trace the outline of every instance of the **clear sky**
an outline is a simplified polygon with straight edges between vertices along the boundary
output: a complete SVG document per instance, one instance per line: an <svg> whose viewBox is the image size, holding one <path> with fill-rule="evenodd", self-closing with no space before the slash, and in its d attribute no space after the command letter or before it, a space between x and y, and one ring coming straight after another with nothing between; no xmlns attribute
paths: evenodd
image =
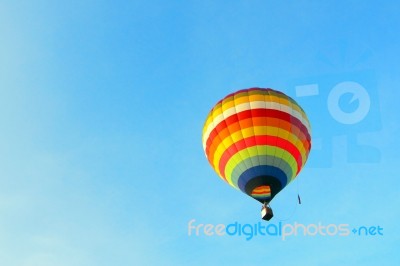
<svg viewBox="0 0 400 266"><path fill-rule="evenodd" d="M395 1L173 1L96 1L2 0L0 8L0 265L11 266L194 265L400 265L400 231L398 223L400 217L399 176L399 135L400 4ZM219 179L208 164L201 146L201 131L208 112L219 99L236 90L255 86L276 88L298 100L309 116L313 129L314 146L308 163L297 179L278 195L271 204L276 216L269 223L346 224L352 226L381 226L384 235L366 236L293 236L284 241L280 237L259 236L249 240L239 236L188 236L188 222L195 218L195 223L228 224L236 222L253 224L260 222L258 202L233 189ZM335 102L330 94L341 82L355 82L364 88L368 96L354 97L347 92ZM329 112L329 103L346 114L354 114L366 101L368 113L357 123L344 124L339 111ZM299 98L295 87L317 83L318 95ZM297 192L302 197L302 205L297 205Z"/></svg>

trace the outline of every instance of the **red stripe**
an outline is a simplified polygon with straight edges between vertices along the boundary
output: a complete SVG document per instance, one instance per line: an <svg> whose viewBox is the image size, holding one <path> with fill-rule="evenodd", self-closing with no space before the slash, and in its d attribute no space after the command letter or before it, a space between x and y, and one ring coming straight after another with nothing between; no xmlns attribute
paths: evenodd
<svg viewBox="0 0 400 266"><path fill-rule="evenodd" d="M258 109L252 109L244 111L234 114L223 120L212 130L206 142L206 153L208 154L209 150L208 150L212 142L217 135L221 131L228 126L241 120L254 117L266 117L277 118L288 122L294 125L299 128L301 132L305 135L308 142L310 141L310 137L309 133L307 129L302 122L298 119L285 112L279 111L280 110L260 108Z"/></svg>
<svg viewBox="0 0 400 266"><path fill-rule="evenodd" d="M258 191L252 190L254 191L250 194L253 194L254 196L254 194L258 195L265 194L270 194L271 192L269 189L267 190Z"/></svg>
<svg viewBox="0 0 400 266"><path fill-rule="evenodd" d="M233 144L225 150L219 162L219 170L222 176L226 179L225 174L225 169L226 165L230 158L243 149L252 147L258 145L267 145L281 148L289 152L293 156L296 161L297 165L297 174L300 170L302 165L302 157L300 151L290 142L284 139L278 137L265 135L261 135L257 136L254 136L247 138L241 140Z"/></svg>

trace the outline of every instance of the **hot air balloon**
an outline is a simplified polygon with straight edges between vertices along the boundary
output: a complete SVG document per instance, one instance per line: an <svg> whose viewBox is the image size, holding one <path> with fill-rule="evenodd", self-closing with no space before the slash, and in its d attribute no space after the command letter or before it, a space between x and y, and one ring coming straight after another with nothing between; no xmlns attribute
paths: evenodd
<svg viewBox="0 0 400 266"><path fill-rule="evenodd" d="M209 113L205 122L202 135L202 142L206 157L214 170L226 183L248 195L263 204L262 211L262 218L269 221L273 215L272 210L269 206L270 201L283 189L294 180L306 163L311 147L311 129L309 121L304 111L297 102L285 94L276 90L261 88L251 88L238 91L228 95L217 103Z"/></svg>

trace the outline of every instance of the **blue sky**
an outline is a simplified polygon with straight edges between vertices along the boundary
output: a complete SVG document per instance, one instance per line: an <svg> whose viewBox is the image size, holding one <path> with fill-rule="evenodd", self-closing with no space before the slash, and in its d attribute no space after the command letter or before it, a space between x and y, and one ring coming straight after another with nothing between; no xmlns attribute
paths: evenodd
<svg viewBox="0 0 400 266"><path fill-rule="evenodd" d="M68 265L254 265L268 262L273 265L399 265L400 233L397 221L399 217L398 138L400 121L398 116L399 56L400 5L392 1L196 1L0 1L0 206L0 265ZM192 218L198 223L259 223L259 203L223 183L211 169L202 151L201 132L207 113L219 99L236 90L254 86L274 88L285 92L297 100L309 114L318 150L312 150L308 164L295 182L277 196L272 203L276 215L272 223L345 223L355 226L379 225L384 228L384 236L346 237L293 237L285 241L271 237L258 237L248 241L241 237L188 237L188 223ZM336 122L327 110L327 98L334 85L344 81L361 83L371 97L371 110L362 122L349 126ZM296 97L295 86L319 83L319 97ZM346 112L353 112L363 99L354 102L344 97L339 104ZM296 207L297 191L301 194L303 204Z"/></svg>

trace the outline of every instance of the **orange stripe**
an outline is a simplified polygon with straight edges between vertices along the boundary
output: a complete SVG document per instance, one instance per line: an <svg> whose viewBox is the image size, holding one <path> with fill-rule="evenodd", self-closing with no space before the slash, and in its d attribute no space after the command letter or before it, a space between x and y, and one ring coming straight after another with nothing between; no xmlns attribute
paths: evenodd
<svg viewBox="0 0 400 266"><path fill-rule="evenodd" d="M223 140L231 135L236 132L246 128L260 126L270 126L274 127L281 128L289 132L290 132L300 140L306 140L301 142L305 150L309 150L310 147L309 142L306 137L300 129L294 125L284 120L277 118L269 118L271 117L264 118L259 117L255 118L250 118L247 120L252 120L252 124L248 123L249 127L242 127L239 121L228 126L221 131L219 131L217 136L213 138L213 141L206 146L206 153L211 164L213 163L215 152L219 145Z"/></svg>

